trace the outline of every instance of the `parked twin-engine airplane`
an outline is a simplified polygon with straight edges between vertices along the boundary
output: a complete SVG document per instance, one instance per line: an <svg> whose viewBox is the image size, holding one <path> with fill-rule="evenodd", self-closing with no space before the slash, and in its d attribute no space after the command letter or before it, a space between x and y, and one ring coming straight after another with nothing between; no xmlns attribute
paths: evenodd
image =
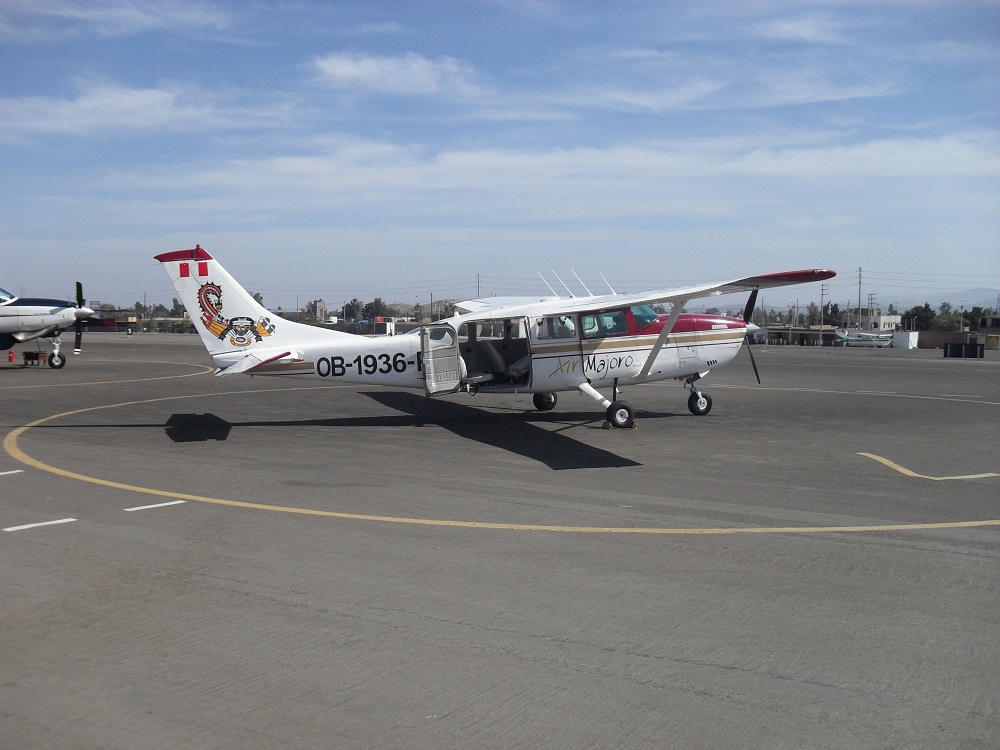
<svg viewBox="0 0 1000 750"><path fill-rule="evenodd" d="M53 340L53 352L48 358L49 366L58 370L65 365L66 359L60 352L60 333L71 326L75 327L74 353L80 353L82 343L82 328L84 320L93 316L94 311L84 306L82 284L76 282L76 304L70 301L40 298L20 298L0 288L0 350L7 349L16 344L44 337Z"/></svg>
<svg viewBox="0 0 1000 750"><path fill-rule="evenodd" d="M622 428L634 425L633 406L617 397L621 386L671 379L681 380L691 392L687 407L696 415L708 414L713 402L695 383L711 370L733 360L748 333L757 329L749 321L759 289L820 281L836 276L833 270L804 270L757 276L678 289L584 297L504 300L488 298L458 304L459 315L422 326L411 335L375 338L327 330L277 318L253 299L206 250L199 247L156 255L166 271L217 366L216 375L301 375L336 381L416 388L431 396L463 390L474 393L531 393L537 410L553 409L560 391L580 391L603 406L609 425ZM750 290L751 294L742 318L681 313L683 306L693 299ZM659 316L648 305L670 301L673 312ZM605 398L596 387L611 388L612 399Z"/></svg>

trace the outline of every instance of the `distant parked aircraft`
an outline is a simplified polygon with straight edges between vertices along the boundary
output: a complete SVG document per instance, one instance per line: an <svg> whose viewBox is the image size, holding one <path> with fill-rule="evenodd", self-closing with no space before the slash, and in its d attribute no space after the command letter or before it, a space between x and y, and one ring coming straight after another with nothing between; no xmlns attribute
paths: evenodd
<svg viewBox="0 0 1000 750"><path fill-rule="evenodd" d="M893 336L891 332L883 333L873 333L850 329L838 329L836 332L837 339L846 346L851 347L881 347L892 346L893 340Z"/></svg>
<svg viewBox="0 0 1000 750"><path fill-rule="evenodd" d="M0 288L0 350L11 348L15 344L42 338L51 338L54 350L48 358L48 365L55 369L62 368L67 360L60 352L60 333L72 325L75 329L74 353L80 353L82 344L82 327L85 320L94 315L94 311L84 306L82 284L76 282L76 302L52 299L18 297Z"/></svg>

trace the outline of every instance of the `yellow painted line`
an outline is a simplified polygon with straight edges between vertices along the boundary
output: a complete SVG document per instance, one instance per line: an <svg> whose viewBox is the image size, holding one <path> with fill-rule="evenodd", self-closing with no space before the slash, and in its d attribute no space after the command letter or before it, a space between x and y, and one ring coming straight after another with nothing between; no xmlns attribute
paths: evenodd
<svg viewBox="0 0 1000 750"><path fill-rule="evenodd" d="M675 535L801 534L846 532L916 531L1000 526L1000 519L978 521L850 526L715 528L614 527L575 526L484 522L361 514L231 500L138 486L89 476L52 466L27 455L18 445L18 439L32 428L65 417L98 410L176 400L237 394L244 395L266 391L239 391L156 398L79 409L49 416L12 430L4 439L4 449L14 459L31 467L66 478L120 490L180 500L247 509L340 519L421 526L510 531L526 531L594 534ZM273 391L308 390L351 386L345 385L296 388L267 389Z"/></svg>
<svg viewBox="0 0 1000 750"><path fill-rule="evenodd" d="M864 456L880 463L900 473L911 477L934 481L977 479L985 478L1000 477L1000 473L994 473L990 472L977 474L954 476L929 476L916 473L884 457L865 452L860 452L856 455Z"/></svg>

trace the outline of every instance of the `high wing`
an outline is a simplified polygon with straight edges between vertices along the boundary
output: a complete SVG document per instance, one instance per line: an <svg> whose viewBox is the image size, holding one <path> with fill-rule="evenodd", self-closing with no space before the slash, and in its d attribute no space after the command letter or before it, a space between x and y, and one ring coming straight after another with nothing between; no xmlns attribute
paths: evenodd
<svg viewBox="0 0 1000 750"><path fill-rule="evenodd" d="M455 303L455 307L458 312L463 314L484 311L489 311L514 307L521 307L535 304L555 301L562 298L554 296L539 297L523 296L503 296L501 297L491 297L474 299Z"/></svg>
<svg viewBox="0 0 1000 750"><path fill-rule="evenodd" d="M836 275L834 271L823 269L807 269L746 277L734 280L676 289L654 290L642 292L563 300L566 310L583 311L601 309L608 306L651 304L666 302L685 301L697 298L814 282L829 279Z"/></svg>
<svg viewBox="0 0 1000 750"><path fill-rule="evenodd" d="M590 312L615 307L669 302L678 303L682 306L692 299L822 281L836 276L835 271L824 269L806 269L753 276L732 280L682 288L651 290L642 292L567 298L486 298L459 303L456 307L464 313L471 312L517 314L520 308L530 309L530 314L537 314L540 309L552 309L561 312Z"/></svg>

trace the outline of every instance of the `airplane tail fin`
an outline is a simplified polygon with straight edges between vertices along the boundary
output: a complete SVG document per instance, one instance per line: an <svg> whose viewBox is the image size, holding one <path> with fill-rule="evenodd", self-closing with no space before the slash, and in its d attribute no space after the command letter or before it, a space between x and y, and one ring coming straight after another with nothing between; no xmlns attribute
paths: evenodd
<svg viewBox="0 0 1000 750"><path fill-rule="evenodd" d="M155 259L162 264L209 353L214 356L223 355L222 359L230 359L235 354L242 356L252 350L259 354L266 354L265 349L290 348L306 343L348 335L282 319L262 306L206 251L199 245L192 249L174 251L156 255ZM216 361L223 366L226 362Z"/></svg>

